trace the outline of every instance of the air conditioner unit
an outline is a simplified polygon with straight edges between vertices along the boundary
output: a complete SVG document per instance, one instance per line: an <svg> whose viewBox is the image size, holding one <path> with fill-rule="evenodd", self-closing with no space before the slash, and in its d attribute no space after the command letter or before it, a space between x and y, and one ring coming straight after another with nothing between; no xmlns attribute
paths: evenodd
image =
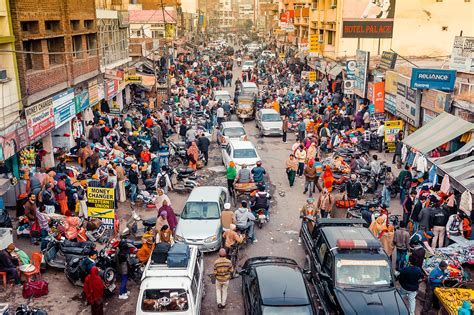
<svg viewBox="0 0 474 315"><path fill-rule="evenodd" d="M7 75L7 70L5 69L1 69L0 67L0 81L3 81L8 80Z"/></svg>

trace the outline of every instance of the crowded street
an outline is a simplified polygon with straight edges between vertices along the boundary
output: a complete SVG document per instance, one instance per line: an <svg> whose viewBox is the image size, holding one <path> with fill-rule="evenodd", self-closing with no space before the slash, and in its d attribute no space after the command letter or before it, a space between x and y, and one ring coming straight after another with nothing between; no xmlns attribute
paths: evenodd
<svg viewBox="0 0 474 315"><path fill-rule="evenodd" d="M0 50L17 69L0 83L17 90L16 96L2 92L3 120L0 141L0 315L66 314L228 314L232 315L287 314L378 314L469 315L474 311L474 245L472 199L474 188L474 118L472 37L463 36L457 24L450 24L448 39L442 36L443 46L425 43L416 49L398 42L404 18L405 7L401 3L373 1L366 5L349 2L257 3L234 2L241 13L234 23L227 3L218 2L215 9L207 3L190 13L190 3L167 3L86 1L92 9L69 0L35 8L31 0L5 1L10 29ZM65 43L56 36L66 24L52 18L57 12L67 16L77 11L85 15L68 20ZM342 30L333 32L332 10L342 13ZM20 105L16 119L6 102L15 98ZM25 18L28 9L32 16L53 16L39 23ZM430 45L447 56L426 57ZM331 13L315 18L311 10ZM413 39L425 35L413 31Z"/></svg>

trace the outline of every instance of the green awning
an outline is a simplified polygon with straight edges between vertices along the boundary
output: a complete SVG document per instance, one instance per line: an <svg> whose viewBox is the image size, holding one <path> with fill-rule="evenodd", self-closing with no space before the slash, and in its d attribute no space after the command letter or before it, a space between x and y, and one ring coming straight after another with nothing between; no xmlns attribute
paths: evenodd
<svg viewBox="0 0 474 315"><path fill-rule="evenodd" d="M408 146L415 149L424 154L429 152L443 144L448 142L465 133L474 130L474 124L464 120L458 117L445 112L443 112L424 126L413 133L404 139L403 142Z"/></svg>

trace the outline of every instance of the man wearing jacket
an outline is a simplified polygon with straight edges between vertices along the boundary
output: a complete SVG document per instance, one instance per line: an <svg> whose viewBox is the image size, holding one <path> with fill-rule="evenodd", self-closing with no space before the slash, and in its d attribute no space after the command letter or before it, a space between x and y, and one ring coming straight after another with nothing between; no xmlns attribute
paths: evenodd
<svg viewBox="0 0 474 315"><path fill-rule="evenodd" d="M241 230L247 230L248 228L248 237L252 243L257 242L257 240L254 233L254 225L255 217L248 207L246 200L241 202L241 207L239 208L235 211L236 219L236 226Z"/></svg>
<svg viewBox="0 0 474 315"><path fill-rule="evenodd" d="M136 164L132 164L131 168L129 172L128 177L130 184L130 192L131 204L134 205L137 197L137 193L139 180L138 167Z"/></svg>
<svg viewBox="0 0 474 315"><path fill-rule="evenodd" d="M352 174L350 179L346 184L346 186L347 198L352 199L359 199L362 194L362 186L361 184L358 180L357 182L357 178L356 174Z"/></svg>
<svg viewBox="0 0 474 315"><path fill-rule="evenodd" d="M424 305L421 313L427 313L432 309L434 290L436 287L440 287L443 283L446 277L445 271L447 268L447 264L445 261L441 261L438 267L434 268L430 273L428 278Z"/></svg>
<svg viewBox="0 0 474 315"><path fill-rule="evenodd" d="M314 184L317 176L317 172L316 169L313 164L309 163L304 170L305 181L304 192L302 193L306 194L309 189L309 197L311 198L313 193L315 192L315 189Z"/></svg>
<svg viewBox="0 0 474 315"><path fill-rule="evenodd" d="M432 247L435 248L440 247L440 248L444 246L444 241L446 229L446 225L448 221L448 215L444 209L440 207L434 207L430 213L430 226L432 229L434 235L432 243Z"/></svg>

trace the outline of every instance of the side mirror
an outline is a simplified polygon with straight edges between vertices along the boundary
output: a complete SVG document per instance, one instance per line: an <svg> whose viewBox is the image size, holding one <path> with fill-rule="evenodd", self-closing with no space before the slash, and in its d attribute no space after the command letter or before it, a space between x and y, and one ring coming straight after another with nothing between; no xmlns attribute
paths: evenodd
<svg viewBox="0 0 474 315"><path fill-rule="evenodd" d="M242 269L237 273L240 275L246 275L247 274L247 270L246 269Z"/></svg>
<svg viewBox="0 0 474 315"><path fill-rule="evenodd" d="M303 274L308 275L312 274L311 273L311 270L309 269L303 269Z"/></svg>

